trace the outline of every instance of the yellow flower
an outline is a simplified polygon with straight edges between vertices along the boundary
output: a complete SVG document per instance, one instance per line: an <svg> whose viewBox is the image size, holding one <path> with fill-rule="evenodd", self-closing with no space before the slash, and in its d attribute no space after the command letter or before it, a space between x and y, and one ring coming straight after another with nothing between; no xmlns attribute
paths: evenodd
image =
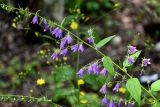
<svg viewBox="0 0 160 107"><path fill-rule="evenodd" d="M38 84L36 85L41 85L45 84L45 80L41 78L39 79L37 79L36 83Z"/></svg>
<svg viewBox="0 0 160 107"><path fill-rule="evenodd" d="M83 96L86 94L84 91L80 91L80 95Z"/></svg>
<svg viewBox="0 0 160 107"><path fill-rule="evenodd" d="M31 89L28 91L31 93L33 93L33 90Z"/></svg>
<svg viewBox="0 0 160 107"><path fill-rule="evenodd" d="M85 104L88 102L86 99L82 99L81 101L80 99L80 103Z"/></svg>
<svg viewBox="0 0 160 107"><path fill-rule="evenodd" d="M13 21L12 26L12 27L16 28L16 25Z"/></svg>
<svg viewBox="0 0 160 107"><path fill-rule="evenodd" d="M76 30L78 27L78 23L76 22L72 22L70 26L72 28L70 29Z"/></svg>
<svg viewBox="0 0 160 107"><path fill-rule="evenodd" d="M79 85L82 85L86 82L84 80L80 79L77 81L78 86Z"/></svg>
<svg viewBox="0 0 160 107"><path fill-rule="evenodd" d="M120 93L124 94L126 91L127 90L123 87L120 87L119 90Z"/></svg>
<svg viewBox="0 0 160 107"><path fill-rule="evenodd" d="M78 7L77 12L79 15L81 12L81 11Z"/></svg>
<svg viewBox="0 0 160 107"><path fill-rule="evenodd" d="M66 61L68 60L68 57L63 57L63 60Z"/></svg>
<svg viewBox="0 0 160 107"><path fill-rule="evenodd" d="M40 50L40 54L44 54L44 51L42 50Z"/></svg>

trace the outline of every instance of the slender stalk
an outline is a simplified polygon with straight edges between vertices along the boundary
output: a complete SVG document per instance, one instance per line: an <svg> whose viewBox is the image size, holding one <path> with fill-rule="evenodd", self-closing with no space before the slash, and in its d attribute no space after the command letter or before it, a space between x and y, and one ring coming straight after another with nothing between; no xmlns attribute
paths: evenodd
<svg viewBox="0 0 160 107"><path fill-rule="evenodd" d="M65 31L69 33L76 38L82 42L86 45L93 49L94 50L98 53L103 57L106 57L106 55L100 51L98 50L94 47L86 42L76 35L67 29L63 27L63 26L53 22L52 24L53 24L59 27ZM42 19L43 19L45 18L37 14L29 12L29 11L24 10L10 6L4 4L0 4L3 9L5 7L15 9L21 11L25 12L23 13L27 12L31 15L36 15ZM132 76L131 75L127 73L127 71L122 68L117 64L113 61L112 62L113 64L123 72L130 78L132 78ZM153 94L149 92L146 88L141 85L142 89L148 93L153 99L157 101L157 99L152 95ZM47 20L51 22L53 21Z"/></svg>

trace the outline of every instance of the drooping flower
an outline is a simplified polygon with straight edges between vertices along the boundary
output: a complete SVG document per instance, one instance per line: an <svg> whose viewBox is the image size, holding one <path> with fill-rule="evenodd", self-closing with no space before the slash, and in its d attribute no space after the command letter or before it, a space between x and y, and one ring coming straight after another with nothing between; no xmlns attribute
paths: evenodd
<svg viewBox="0 0 160 107"><path fill-rule="evenodd" d="M94 43L94 38L93 37L89 37L88 40L89 43Z"/></svg>
<svg viewBox="0 0 160 107"><path fill-rule="evenodd" d="M78 50L82 52L84 51L83 44L80 44Z"/></svg>
<svg viewBox="0 0 160 107"><path fill-rule="evenodd" d="M107 90L107 88L106 83L101 87L100 91L101 93L106 94Z"/></svg>
<svg viewBox="0 0 160 107"><path fill-rule="evenodd" d="M88 68L88 73L91 74L93 70L93 68L91 64Z"/></svg>
<svg viewBox="0 0 160 107"><path fill-rule="evenodd" d="M128 63L131 63L129 64L134 63L134 58L130 57L128 57Z"/></svg>
<svg viewBox="0 0 160 107"><path fill-rule="evenodd" d="M94 74L99 74L99 67L96 61L93 65L92 63L92 67Z"/></svg>
<svg viewBox="0 0 160 107"><path fill-rule="evenodd" d="M136 47L132 46L129 46L129 53L135 53L137 51Z"/></svg>
<svg viewBox="0 0 160 107"><path fill-rule="evenodd" d="M62 36L63 31L59 28L57 27L51 32L53 36L54 34L56 38L61 38Z"/></svg>
<svg viewBox="0 0 160 107"><path fill-rule="evenodd" d="M115 107L115 105L113 101L114 100L110 100L109 105L109 107Z"/></svg>
<svg viewBox="0 0 160 107"><path fill-rule="evenodd" d="M60 45L60 49L64 49L65 45L65 43L64 39L62 39Z"/></svg>
<svg viewBox="0 0 160 107"><path fill-rule="evenodd" d="M71 50L74 52L76 52L77 51L79 46L77 45L79 44L74 44L76 45L71 46Z"/></svg>
<svg viewBox="0 0 160 107"><path fill-rule="evenodd" d="M52 59L54 59L58 57L58 53L56 52L55 52L51 55Z"/></svg>
<svg viewBox="0 0 160 107"><path fill-rule="evenodd" d="M107 100L105 96L101 101L102 106L107 106L108 101Z"/></svg>
<svg viewBox="0 0 160 107"><path fill-rule="evenodd" d="M45 18L44 20L44 31L45 33L48 29L49 31L49 26Z"/></svg>
<svg viewBox="0 0 160 107"><path fill-rule="evenodd" d="M117 107L120 107L122 103L122 100L121 99L119 100L117 105L119 106Z"/></svg>
<svg viewBox="0 0 160 107"><path fill-rule="evenodd" d="M67 48L62 50L61 51L60 55L64 56L68 53L68 49Z"/></svg>
<svg viewBox="0 0 160 107"><path fill-rule="evenodd" d="M82 67L77 73L77 75L79 75L81 77L84 75L85 71Z"/></svg>
<svg viewBox="0 0 160 107"><path fill-rule="evenodd" d="M107 72L106 68L103 68L100 73L101 74L105 76Z"/></svg>
<svg viewBox="0 0 160 107"><path fill-rule="evenodd" d="M114 91L118 92L120 87L119 83L117 83L113 89L113 91Z"/></svg>
<svg viewBox="0 0 160 107"><path fill-rule="evenodd" d="M38 24L38 16L35 15L32 20L33 25L34 24Z"/></svg>
<svg viewBox="0 0 160 107"><path fill-rule="evenodd" d="M135 105L135 103L133 101L132 103L128 103L128 107L134 107Z"/></svg>
<svg viewBox="0 0 160 107"><path fill-rule="evenodd" d="M72 38L68 33L64 38L64 39L68 45L69 44L72 43Z"/></svg>
<svg viewBox="0 0 160 107"><path fill-rule="evenodd" d="M142 61L143 66L145 66L146 68L146 66L151 64L150 59L151 58L144 58Z"/></svg>

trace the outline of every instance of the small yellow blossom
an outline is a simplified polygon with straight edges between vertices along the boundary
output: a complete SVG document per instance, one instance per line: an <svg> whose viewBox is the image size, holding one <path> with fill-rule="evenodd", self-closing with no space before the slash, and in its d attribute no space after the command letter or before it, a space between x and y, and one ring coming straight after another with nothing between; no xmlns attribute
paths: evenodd
<svg viewBox="0 0 160 107"><path fill-rule="evenodd" d="M78 7L77 12L79 15L81 12L81 11Z"/></svg>
<svg viewBox="0 0 160 107"><path fill-rule="evenodd" d="M12 26L12 27L16 28L16 25L13 21Z"/></svg>
<svg viewBox="0 0 160 107"><path fill-rule="evenodd" d="M40 54L44 54L44 51L42 50L40 50Z"/></svg>
<svg viewBox="0 0 160 107"><path fill-rule="evenodd" d="M84 80L80 79L77 81L78 86L79 85L82 85L86 82Z"/></svg>
<svg viewBox="0 0 160 107"><path fill-rule="evenodd" d="M73 21L70 26L72 28L70 29L76 30L78 27L78 23Z"/></svg>
<svg viewBox="0 0 160 107"><path fill-rule="evenodd" d="M83 96L86 94L84 91L80 91L80 95Z"/></svg>
<svg viewBox="0 0 160 107"><path fill-rule="evenodd" d="M85 104L88 102L86 99L82 99L81 101L80 99L80 103Z"/></svg>
<svg viewBox="0 0 160 107"><path fill-rule="evenodd" d="M33 90L31 89L28 91L31 93L33 93Z"/></svg>
<svg viewBox="0 0 160 107"><path fill-rule="evenodd" d="M41 78L39 79L37 79L36 83L38 84L36 85L41 85L45 84L45 80Z"/></svg>
<svg viewBox="0 0 160 107"><path fill-rule="evenodd" d="M66 61L68 60L68 57L63 57L63 60Z"/></svg>
<svg viewBox="0 0 160 107"><path fill-rule="evenodd" d="M119 90L120 93L124 94L126 91L127 90L123 87L120 87Z"/></svg>

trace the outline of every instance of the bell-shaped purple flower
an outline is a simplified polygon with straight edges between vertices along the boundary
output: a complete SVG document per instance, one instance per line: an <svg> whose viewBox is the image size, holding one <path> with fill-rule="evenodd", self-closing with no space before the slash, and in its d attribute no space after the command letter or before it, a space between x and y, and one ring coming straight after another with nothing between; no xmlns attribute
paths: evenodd
<svg viewBox="0 0 160 107"><path fill-rule="evenodd" d="M96 61L93 65L92 63L92 67L94 74L99 74L99 67Z"/></svg>
<svg viewBox="0 0 160 107"><path fill-rule="evenodd" d="M104 68L100 71L100 75L101 74L105 76L107 73L107 72L106 68Z"/></svg>
<svg viewBox="0 0 160 107"><path fill-rule="evenodd" d="M34 16L32 20L33 25L34 24L38 24L38 16Z"/></svg>
<svg viewBox="0 0 160 107"><path fill-rule="evenodd" d="M137 51L136 47L132 46L129 46L129 53L135 53Z"/></svg>
<svg viewBox="0 0 160 107"><path fill-rule="evenodd" d="M119 83L117 83L113 89L113 91L114 91L118 92L120 87Z"/></svg>
<svg viewBox="0 0 160 107"><path fill-rule="evenodd" d="M87 38L89 43L94 43L94 38L93 37L89 37Z"/></svg>
<svg viewBox="0 0 160 107"><path fill-rule="evenodd" d="M135 103L133 101L132 103L128 103L128 107L135 107Z"/></svg>
<svg viewBox="0 0 160 107"><path fill-rule="evenodd" d="M82 68L77 72L77 76L78 74L80 77L84 77L83 76L85 72L86 71Z"/></svg>
<svg viewBox="0 0 160 107"><path fill-rule="evenodd" d="M134 63L134 58L130 57L128 57L128 63L131 63L129 64Z"/></svg>
<svg viewBox="0 0 160 107"><path fill-rule="evenodd" d="M101 93L106 94L107 90L107 88L106 83L101 87L100 91Z"/></svg>
<svg viewBox="0 0 160 107"><path fill-rule="evenodd" d="M88 73L91 74L93 70L93 68L91 64L88 68Z"/></svg>
<svg viewBox="0 0 160 107"><path fill-rule="evenodd" d="M68 49L67 48L62 50L61 49L60 55L64 56L68 53Z"/></svg>
<svg viewBox="0 0 160 107"><path fill-rule="evenodd" d="M57 27L51 32L53 36L54 34L56 38L61 38L62 36L63 31L59 28Z"/></svg>
<svg viewBox="0 0 160 107"><path fill-rule="evenodd" d="M55 52L51 55L52 59L54 59L58 57L58 53L56 52Z"/></svg>
<svg viewBox="0 0 160 107"><path fill-rule="evenodd" d="M44 31L45 33L48 29L49 31L49 26L45 18L44 20Z"/></svg>
<svg viewBox="0 0 160 107"><path fill-rule="evenodd" d="M145 57L142 61L143 66L145 66L146 68L146 66L151 64L149 57L148 59L146 58Z"/></svg>
<svg viewBox="0 0 160 107"><path fill-rule="evenodd" d="M64 38L62 41L61 39L60 48L60 49L64 49L65 45L65 43Z"/></svg>
<svg viewBox="0 0 160 107"><path fill-rule="evenodd" d="M107 100L105 96L101 101L102 106L107 106L108 101Z"/></svg>
<svg viewBox="0 0 160 107"><path fill-rule="evenodd" d="M110 100L109 105L109 107L115 107L115 105L113 101L114 100Z"/></svg>
<svg viewBox="0 0 160 107"><path fill-rule="evenodd" d="M80 44L78 49L81 53L82 52L84 51L83 44Z"/></svg>
<svg viewBox="0 0 160 107"><path fill-rule="evenodd" d="M76 45L71 46L71 50L74 52L76 52L77 51L79 46L77 45L79 44L74 44Z"/></svg>
<svg viewBox="0 0 160 107"><path fill-rule="evenodd" d="M68 45L69 44L72 43L72 39L71 35L67 34L64 38L64 39Z"/></svg>
<svg viewBox="0 0 160 107"><path fill-rule="evenodd" d="M117 107L121 107L122 101L121 99L119 100L117 105L119 106Z"/></svg>

